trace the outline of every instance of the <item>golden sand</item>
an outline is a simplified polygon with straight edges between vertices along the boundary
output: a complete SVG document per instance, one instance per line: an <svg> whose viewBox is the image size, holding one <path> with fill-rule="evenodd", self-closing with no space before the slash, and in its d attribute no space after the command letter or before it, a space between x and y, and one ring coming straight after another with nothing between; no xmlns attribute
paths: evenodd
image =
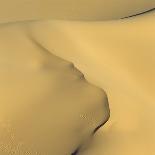
<svg viewBox="0 0 155 155"><path fill-rule="evenodd" d="M155 64L154 55L155 46L154 42L155 36L155 13L152 13L130 19L104 22L63 22L59 21L51 22L51 21L40 23L32 24L31 29L32 34L36 37L37 40L47 48L51 50L53 49L53 53L67 60L74 62L79 69L83 72L88 80L97 85L105 89L108 94L111 112L111 118L107 125L98 131L94 143L90 148L91 148L86 155L114 155L123 155L140 154L138 155L154 154L155 135L154 132L155 127L154 118L154 112L155 108L154 104L155 82L154 84L155 74L154 68ZM47 33L43 30L51 29Z"/></svg>
<svg viewBox="0 0 155 155"><path fill-rule="evenodd" d="M119 20L109 20L120 18L151 9L155 5L154 1L139 0L132 2L118 0L117 4L113 1L104 2L104 10L100 1L93 2L84 2L80 1L73 3L70 1L61 2L57 1L40 1L37 3L34 1L17 1L11 2L2 2L0 8L0 49L0 123L0 155L109 155L154 155L155 150L154 146L155 142L155 126L154 115L155 107L154 103L155 83L155 73L154 69L155 65L155 46L154 42L155 38L155 12L151 12L137 17ZM64 19L81 20L77 21L58 20L59 19ZM109 117L109 109L108 102L110 106L110 120L106 123ZM83 20L100 20L102 21L81 21ZM105 21L102 19L107 19L110 21ZM106 95L105 90L108 95L108 100ZM34 19L34 21L25 21Z"/></svg>
<svg viewBox="0 0 155 155"><path fill-rule="evenodd" d="M54 55L29 35L26 24L13 24L5 25L6 24L0 26L0 62L1 66L0 71L0 92L1 96L0 101L0 155L47 155L51 154L56 155L69 155L79 148L82 149L82 148L92 136L96 129L107 121L109 117L109 110L107 97L103 90L96 87L88 83L85 79L83 74L75 68L73 64Z"/></svg>
<svg viewBox="0 0 155 155"><path fill-rule="evenodd" d="M102 20L100 21L107 20L116 19L128 16L146 11L151 9L155 7L155 1L153 0L11 0L1 0L0 3L0 22L6 22L24 20L53 19L74 20Z"/></svg>

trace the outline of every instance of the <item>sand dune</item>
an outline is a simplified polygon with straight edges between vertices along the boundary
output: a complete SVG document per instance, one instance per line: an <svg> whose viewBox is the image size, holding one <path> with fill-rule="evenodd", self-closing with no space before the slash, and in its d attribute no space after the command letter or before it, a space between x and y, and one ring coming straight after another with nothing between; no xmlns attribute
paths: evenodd
<svg viewBox="0 0 155 155"><path fill-rule="evenodd" d="M155 126L154 115L155 107L154 103L155 83L155 73L154 69L155 63L154 53L155 49L155 11L137 17L120 20L112 20L128 16L148 10L154 7L155 2L151 0L139 0L130 2L121 0L116 1L112 0L108 1L69 1L37 1L2 1L0 8L0 92L0 155L73 155L77 154L84 155L154 155L155 133L154 134ZM109 118L109 112L108 101L109 100L110 105L111 117L107 124L102 126ZM92 136L98 127L101 127L95 134L94 139ZM104 93L103 89L107 92L108 96L108 100L105 92ZM68 20L80 20L78 21L66 21ZM87 20L97 20L95 21L85 21ZM68 19L66 20L57 20L59 19Z"/></svg>
<svg viewBox="0 0 155 155"><path fill-rule="evenodd" d="M56 155L70 155L78 149L80 150L89 139L91 139L92 135L98 127L104 124L108 120L109 116L108 100L104 91L88 83L81 72L76 69L73 64L54 55L34 40L28 35L24 24L15 24L11 25L0 25L0 32L0 92L1 95L0 100L0 155L47 155L51 154Z"/></svg>
<svg viewBox="0 0 155 155"><path fill-rule="evenodd" d="M109 98L111 113L111 117L107 125L98 131L94 143L84 155L114 155L128 155L135 154L139 155L154 154L155 135L154 132L155 128L154 113L155 108L154 101L155 85L154 81L155 77L154 65L155 67L154 53L155 47L154 43L155 37L155 14L153 11L152 13L130 19L105 22L68 22L56 21L54 22L50 21L34 23L29 25L29 30L33 36L43 45L47 48L54 51L53 53L67 60L74 62L81 71L85 74L87 79L93 83L103 88L107 91Z"/></svg>
<svg viewBox="0 0 155 155"><path fill-rule="evenodd" d="M0 22L4 22L24 20L48 19L55 19L76 20L105 20L116 19L128 16L146 11L155 7L155 1L153 0L136 0L132 1L128 0L73 0L20 0L1 0L0 3Z"/></svg>

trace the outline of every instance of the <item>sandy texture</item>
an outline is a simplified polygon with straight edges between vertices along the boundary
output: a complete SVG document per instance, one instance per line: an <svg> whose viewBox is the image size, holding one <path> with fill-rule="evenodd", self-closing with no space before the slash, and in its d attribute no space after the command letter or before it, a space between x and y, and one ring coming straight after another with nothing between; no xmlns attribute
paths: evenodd
<svg viewBox="0 0 155 155"><path fill-rule="evenodd" d="M109 99L111 112L111 116L110 120L106 126L106 128L102 128L97 134L94 143L90 148L92 148L85 155L132 155L130 154L145 155L147 154L152 155L154 154L155 134L154 135L155 126L154 116L155 107L154 103L155 83L154 81L155 77L154 65L155 67L155 60L154 56L155 46L154 42L155 38L155 13L151 13L142 16L130 19L106 22L63 22L59 21L51 22L35 23L30 26L31 34L36 37L38 41L49 49L53 49L53 53L75 63L83 72L88 80L105 89L109 95Z"/></svg>
<svg viewBox="0 0 155 155"><path fill-rule="evenodd" d="M87 141L89 141L96 130L108 120L109 116L108 100L104 91L88 83L85 79L83 74L75 68L73 64L60 58L55 56L30 36L24 24L17 24L5 25L0 25L0 92L1 95L0 100L0 155L70 155L78 149L82 149Z"/></svg>
<svg viewBox="0 0 155 155"><path fill-rule="evenodd" d="M142 12L151 9L155 7L155 1L153 0L11 0L0 0L0 22L6 22L23 20L42 19L62 19L81 20L107 20L120 18L128 16Z"/></svg>
<svg viewBox="0 0 155 155"><path fill-rule="evenodd" d="M154 7L155 1L151 0L138 0L130 2L129 0L91 1L58 1L46 0L44 1L20 0L10 1L1 1L0 10L0 51L0 139L0 155L90 155L154 155L155 149L155 126L154 115L155 107L154 103L155 83L155 70L154 72L155 62L154 54L155 48L155 11L138 17L120 20L103 21L105 20L120 18L145 11ZM109 119L109 114L108 100L109 100L110 104L111 118L105 126L102 126ZM82 21L61 21L57 19L65 19L80 20ZM43 19L39 21L24 21L24 20ZM84 21L81 20L102 20L102 21ZM108 94L108 99L104 91L103 87ZM73 62L77 68L71 63L69 62ZM89 80L85 80L84 75ZM97 86L88 83L90 82ZM77 69L78 67L82 73ZM94 138L91 137L95 134Z"/></svg>

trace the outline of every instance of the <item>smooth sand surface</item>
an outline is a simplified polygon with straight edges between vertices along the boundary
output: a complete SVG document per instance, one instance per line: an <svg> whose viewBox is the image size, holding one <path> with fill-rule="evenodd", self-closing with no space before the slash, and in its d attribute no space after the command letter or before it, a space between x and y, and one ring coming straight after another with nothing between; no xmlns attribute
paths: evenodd
<svg viewBox="0 0 155 155"><path fill-rule="evenodd" d="M0 22L7 22L12 21L40 19L55 19L86 20L105 20L116 19L128 16L146 11L155 7L155 1L153 0L11 0L0 0Z"/></svg>
<svg viewBox="0 0 155 155"><path fill-rule="evenodd" d="M74 62L79 69L85 74L87 79L93 83L105 89L108 93L111 112L111 117L107 125L98 131L95 137L94 144L86 151L84 155L129 155L133 154L140 155L153 155L155 151L154 147L155 141L155 120L154 122L155 114L154 115L155 107L154 103L155 83L154 81L155 77L155 73L154 69L155 65L155 46L154 42L155 38L155 12L129 19L105 22L74 22L50 21L40 22L29 25L29 30L33 36L43 45L50 50L53 50L53 53L67 60Z"/></svg>
<svg viewBox="0 0 155 155"><path fill-rule="evenodd" d="M49 17L51 9L49 3L37 3L30 1L24 2L29 5L19 5L20 10L10 2L1 3L6 4L10 11L6 11L6 6L2 5L1 22L10 21L10 23L4 23L0 25L0 89L1 96L0 101L0 155L75 155L76 150L80 150L77 155L154 155L155 135L155 112L154 96L155 90L155 73L154 69L155 65L155 46L154 42L155 38L155 12L132 18L120 20L93 22L89 21L67 21L51 20L16 22L11 24L11 21L30 19L44 17ZM114 1L107 2L112 9L105 7L110 13L103 13L102 19L111 19L126 16L150 8L154 5L154 1L147 1L141 0L130 3L130 8L127 1L117 1L123 4L118 8L123 8L121 13L113 7L116 6ZM66 18L74 17L74 11L68 15L67 11L58 10L59 15L54 16ZM90 14L97 11L88 10L91 20L101 18L100 14ZM109 119L109 111L107 97L103 89L107 92L110 105L111 118L105 125L103 124ZM89 7L94 6L100 13L99 2L96 6L92 3ZM102 124L103 126L98 130L92 139L94 133ZM81 9L81 17L85 17ZM27 8L27 6L32 6L32 10ZM76 69L70 61L76 65ZM62 8L67 10L63 4ZM77 9L78 4L74 3ZM54 4L60 6L58 2ZM83 6L80 2L78 6ZM83 73L88 80L84 78Z"/></svg>
<svg viewBox="0 0 155 155"><path fill-rule="evenodd" d="M88 83L85 79L83 74L73 66L73 64L54 55L31 37L27 31L26 26L23 24L4 25L0 25L0 97L0 155L70 155L78 149L81 150L91 138L95 131L108 120L109 116L108 100L104 91Z"/></svg>

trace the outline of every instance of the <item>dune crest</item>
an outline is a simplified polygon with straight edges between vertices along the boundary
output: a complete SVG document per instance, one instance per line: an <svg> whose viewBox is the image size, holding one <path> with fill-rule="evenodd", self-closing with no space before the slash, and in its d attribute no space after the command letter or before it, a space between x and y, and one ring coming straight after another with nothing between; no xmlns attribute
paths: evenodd
<svg viewBox="0 0 155 155"><path fill-rule="evenodd" d="M86 81L83 74L71 63L54 55L36 41L34 40L28 35L24 25L15 24L15 25L0 26L0 86L1 84L0 91L1 96L0 99L0 155L7 155L69 155L74 154L85 146L86 142L90 139L96 130L108 120L109 116L109 110L107 97L104 91L92 85Z"/></svg>
<svg viewBox="0 0 155 155"><path fill-rule="evenodd" d="M154 155L155 150L154 146L155 142L155 120L155 107L154 103L155 99L155 73L154 69L155 63L155 46L154 42L155 38L155 11L144 14L141 13L151 9L155 7L155 1L151 0L138 0L134 1L124 0L94 0L90 1L86 0L73 1L69 0L37 0L20 0L9 1L1 1L0 10L0 99L0 155L90 155ZM108 94L108 99L105 92L101 89L89 83L86 79L98 86L105 89ZM140 15L133 18L121 19L136 14ZM102 127L107 121L110 115L111 110L111 118L106 125ZM94 141L91 144L91 139L95 133ZM82 73L73 65L75 64L82 72ZM109 109L108 100L110 103L110 111Z"/></svg>
<svg viewBox="0 0 155 155"><path fill-rule="evenodd" d="M154 56L155 46L154 42L155 38L155 12L151 12L137 17L114 21L90 22L80 22L76 21L72 22L68 21L43 21L31 23L28 28L34 38L35 38L48 49L53 49L53 53L67 60L74 62L79 69L84 73L86 78L93 83L105 89L108 94L109 102L110 102L111 116L107 124L96 133L94 143L87 152L83 153L82 155L128 155L154 155L155 149L154 150L155 138L155 125L154 116L155 107L154 103L155 99L154 95L155 93L155 72L154 68L155 64L155 54Z"/></svg>
<svg viewBox="0 0 155 155"><path fill-rule="evenodd" d="M155 1L153 0L138 0L134 1L124 0L76 0L24 0L12 0L14 1L6 0L1 0L0 3L0 23L5 22L21 21L28 20L54 19L73 20L101 20L99 21L117 19L125 17L144 12L151 9L155 7Z"/></svg>

